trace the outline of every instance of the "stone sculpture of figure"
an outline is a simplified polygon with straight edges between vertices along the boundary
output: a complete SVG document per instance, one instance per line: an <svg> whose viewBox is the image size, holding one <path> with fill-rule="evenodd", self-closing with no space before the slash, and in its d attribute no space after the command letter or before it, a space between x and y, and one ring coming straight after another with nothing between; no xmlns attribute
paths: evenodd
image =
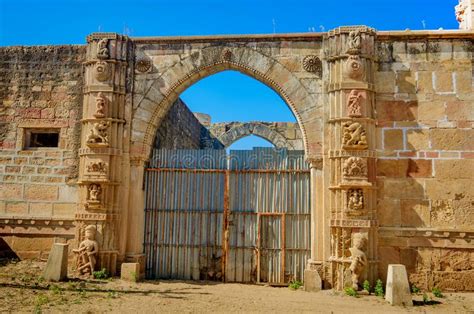
<svg viewBox="0 0 474 314"><path fill-rule="evenodd" d="M358 285L362 275L367 265L367 257L364 251L365 251L367 242L367 238L362 234L356 233L353 239L353 246L349 249L351 254L351 263L349 268L351 272L352 276L351 275L352 281L352 287L356 290L358 290Z"/></svg>
<svg viewBox="0 0 474 314"><path fill-rule="evenodd" d="M361 124L357 122L348 122L344 124L343 142L344 146L350 146L356 148L367 148L367 142L365 130Z"/></svg>
<svg viewBox="0 0 474 314"><path fill-rule="evenodd" d="M102 38L104 39L99 40L97 47L97 57L100 59L105 59L109 57L109 52L107 47L108 41L108 39L106 38Z"/></svg>
<svg viewBox="0 0 474 314"><path fill-rule="evenodd" d="M99 122L94 124L93 128L90 130L90 134L88 135L87 142L89 144L100 144L107 145L108 143L108 136L107 132L109 125L110 124L106 121L101 121Z"/></svg>
<svg viewBox="0 0 474 314"><path fill-rule="evenodd" d="M460 0L458 5L455 6L455 8L456 20L460 23L462 23L464 20L464 15L466 8L464 2L464 0Z"/></svg>
<svg viewBox="0 0 474 314"><path fill-rule="evenodd" d="M362 210L364 206L363 195L363 193L361 189L350 189L348 192L348 208L351 210Z"/></svg>
<svg viewBox="0 0 474 314"><path fill-rule="evenodd" d="M78 249L74 249L73 252L77 255L76 260L76 272L81 276L87 277L91 277L95 268L96 263L97 259L98 249L98 244L96 240L95 242L96 229L94 226L90 225L85 228L85 239L80 244Z"/></svg>
<svg viewBox="0 0 474 314"><path fill-rule="evenodd" d="M356 117L361 116L361 107L362 95L356 90L352 90L349 95L348 100L347 107L348 111L348 115L352 117L354 116Z"/></svg>
<svg viewBox="0 0 474 314"><path fill-rule="evenodd" d="M92 115L96 118L103 118L105 117L105 113L106 99L102 93L99 93L97 98L96 99L96 113Z"/></svg>
<svg viewBox="0 0 474 314"><path fill-rule="evenodd" d="M88 200L91 202L100 202L101 192L101 188L99 184L91 184L88 189L89 191L89 196Z"/></svg>
<svg viewBox="0 0 474 314"><path fill-rule="evenodd" d="M360 31L354 30L349 33L348 45L350 50L358 50L361 48L361 44Z"/></svg>

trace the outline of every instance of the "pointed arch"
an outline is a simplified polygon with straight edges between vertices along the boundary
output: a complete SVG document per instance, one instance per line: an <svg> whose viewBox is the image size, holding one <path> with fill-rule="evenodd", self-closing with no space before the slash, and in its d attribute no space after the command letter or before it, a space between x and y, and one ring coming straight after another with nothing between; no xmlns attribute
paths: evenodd
<svg viewBox="0 0 474 314"><path fill-rule="evenodd" d="M132 153L143 157L148 158L156 131L172 104L184 90L201 79L226 70L236 70L257 80L274 90L285 102L293 113L302 132L304 148L307 155L313 153L308 145L307 128L315 124L315 119L308 116L312 111L307 109L314 107L315 101L312 95L295 75L274 59L252 49L241 47L219 47L206 48L193 52L181 60L176 62L161 73L147 75L141 79L135 78L134 111L132 121ZM311 143L321 143L321 138L311 139ZM315 136L318 132L310 132Z"/></svg>

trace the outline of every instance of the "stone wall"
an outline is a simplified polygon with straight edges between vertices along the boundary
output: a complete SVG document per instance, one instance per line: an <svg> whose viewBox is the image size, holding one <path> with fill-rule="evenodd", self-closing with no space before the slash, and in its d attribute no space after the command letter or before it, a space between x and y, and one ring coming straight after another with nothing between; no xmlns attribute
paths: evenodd
<svg viewBox="0 0 474 314"><path fill-rule="evenodd" d="M179 149L221 148L223 147L219 142L200 122L181 99L178 99L172 106L168 113L164 118L160 127L157 131L154 148Z"/></svg>
<svg viewBox="0 0 474 314"><path fill-rule="evenodd" d="M83 76L82 63L84 59L85 46L37 46L35 47L10 47L0 48L0 229L0 235L20 257L39 257L49 252L52 243L60 238L71 239L74 235L73 223L77 200L77 189L75 185L78 174L78 151L80 141ZM38 128L55 129L59 131L59 148L44 148L24 149L25 133L30 129L38 130Z"/></svg>
<svg viewBox="0 0 474 314"><path fill-rule="evenodd" d="M379 66L376 76L377 145L378 155L377 168L379 235L379 276L385 278L388 263L401 263L407 266L411 282L422 288L430 289L436 285L444 290L474 290L474 253L472 245L474 217L474 186L473 182L474 164L474 102L472 84L472 57L473 45L471 40L412 38L393 40L387 37L379 36L378 52Z"/></svg>

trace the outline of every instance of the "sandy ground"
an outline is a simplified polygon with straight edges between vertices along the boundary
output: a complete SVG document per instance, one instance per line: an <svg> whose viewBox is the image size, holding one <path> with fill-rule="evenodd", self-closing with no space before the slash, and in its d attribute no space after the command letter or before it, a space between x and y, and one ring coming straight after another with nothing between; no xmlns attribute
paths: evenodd
<svg viewBox="0 0 474 314"><path fill-rule="evenodd" d="M335 313L394 313L413 312L436 313L474 313L474 293L445 293L445 298L436 298L430 294L434 304L423 304L421 295L414 296L417 306L407 308L390 306L381 298L373 296L362 296L358 298L348 296L328 290L315 293L309 293L302 290L292 290L288 288L275 288L266 286L201 282L159 281L149 281L138 283L126 283L118 279L89 281L72 280L68 282L56 284L46 282L40 277L44 262L25 261L17 263L10 263L0 267L0 312L85 313L101 313L105 312L124 313L134 313L182 312L187 313L216 312L220 313L237 312L271 312L286 313L290 312Z"/></svg>

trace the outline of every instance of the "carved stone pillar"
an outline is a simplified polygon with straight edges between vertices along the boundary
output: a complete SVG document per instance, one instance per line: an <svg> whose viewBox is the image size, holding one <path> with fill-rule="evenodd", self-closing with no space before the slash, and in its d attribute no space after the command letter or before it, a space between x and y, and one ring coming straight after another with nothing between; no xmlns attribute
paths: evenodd
<svg viewBox="0 0 474 314"><path fill-rule="evenodd" d="M129 101L127 96L130 92L130 79L129 60L133 60L132 56L133 50L131 41L126 37L112 33L96 33L88 36L87 57L84 65L85 71L85 80L83 106L83 111L79 174L80 201L76 217L76 239L82 242L84 226L95 225L97 229L97 240L99 247L98 269L106 268L109 273L115 273L118 261L122 259L120 232L120 220L128 206L127 199L123 197L123 177L127 170L124 166L128 161L124 157L124 153L128 148L129 129L125 124L130 118Z"/></svg>
<svg viewBox="0 0 474 314"><path fill-rule="evenodd" d="M329 195L326 199L330 214L330 255L328 263L328 282L335 288L339 290L353 285L353 278L357 278L360 285L366 278L373 283L376 272L376 257L375 228L377 224L376 218L375 169L375 125L374 114L375 94L374 90L375 54L375 30L364 26L342 27L329 32L325 37L324 45L329 74L327 89L329 106L326 112L326 123L327 167L329 175ZM352 266L353 261L363 260L356 267ZM362 259L356 259L354 251Z"/></svg>
<svg viewBox="0 0 474 314"><path fill-rule="evenodd" d="M322 281L324 277L324 242L325 232L324 223L325 219L324 206L324 200L323 196L324 192L323 171L323 158L308 158L308 162L311 170L310 177L311 197L311 257L307 262L307 263L304 275L305 289L307 291L319 291L322 287Z"/></svg>

